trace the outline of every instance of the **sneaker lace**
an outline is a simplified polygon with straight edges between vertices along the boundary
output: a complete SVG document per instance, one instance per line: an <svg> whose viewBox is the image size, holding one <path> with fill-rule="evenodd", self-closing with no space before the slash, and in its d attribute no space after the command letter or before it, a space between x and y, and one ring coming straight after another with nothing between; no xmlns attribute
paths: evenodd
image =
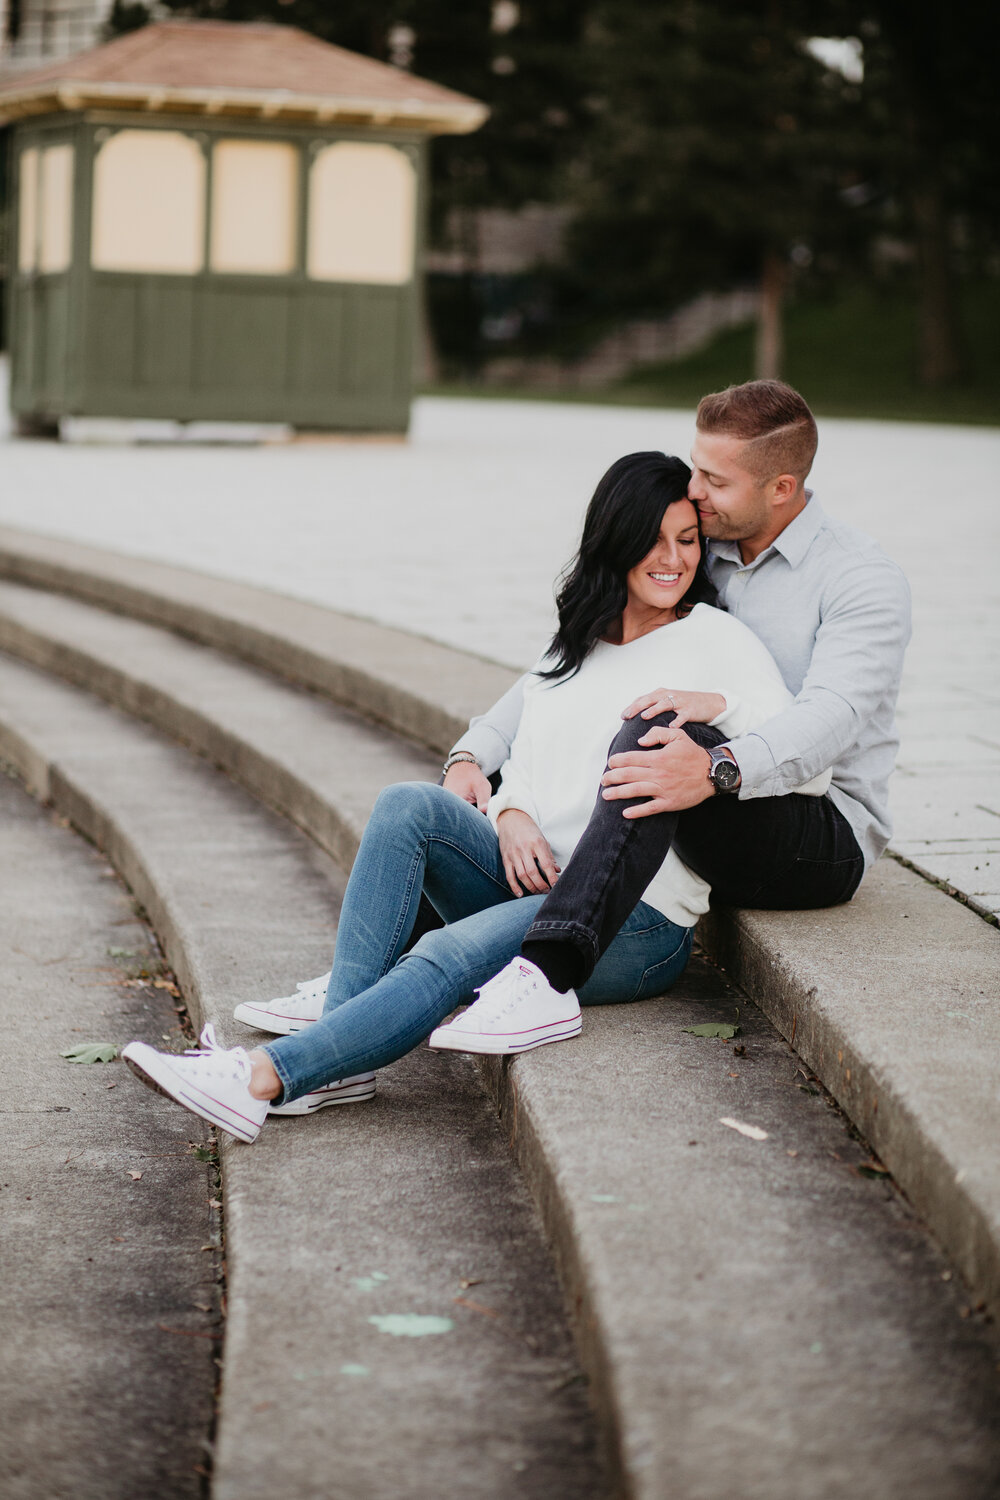
<svg viewBox="0 0 1000 1500"><path fill-rule="evenodd" d="M199 1036L200 1047L185 1049L185 1057L213 1058L217 1066L212 1070L221 1074L242 1076L250 1070L249 1059L244 1049L240 1047L226 1049L217 1040L213 1023L206 1023Z"/></svg>
<svg viewBox="0 0 1000 1500"><path fill-rule="evenodd" d="M537 978L531 971L519 966L513 973L503 972L492 979L476 991L477 996L476 1007L483 1019L493 1021L505 1015L537 989Z"/></svg>

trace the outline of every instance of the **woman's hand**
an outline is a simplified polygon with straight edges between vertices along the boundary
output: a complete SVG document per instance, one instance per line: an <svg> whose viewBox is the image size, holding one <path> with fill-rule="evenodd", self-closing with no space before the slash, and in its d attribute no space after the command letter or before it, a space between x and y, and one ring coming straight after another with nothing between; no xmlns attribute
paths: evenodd
<svg viewBox="0 0 1000 1500"><path fill-rule="evenodd" d="M721 694L660 688L637 698L622 713L622 719L630 719L639 713L645 720L673 710L676 714L672 727L677 728L688 722L707 724L726 710L727 701Z"/></svg>
<svg viewBox="0 0 1000 1500"><path fill-rule="evenodd" d="M443 786L479 809L484 814L492 794L490 782L476 763L471 761L459 761L454 764L444 777Z"/></svg>
<svg viewBox="0 0 1000 1500"><path fill-rule="evenodd" d="M515 896L531 893L546 894L555 882L561 869L555 864L550 846L531 816L519 809L512 808L504 811L497 820L497 830L504 867L509 885Z"/></svg>

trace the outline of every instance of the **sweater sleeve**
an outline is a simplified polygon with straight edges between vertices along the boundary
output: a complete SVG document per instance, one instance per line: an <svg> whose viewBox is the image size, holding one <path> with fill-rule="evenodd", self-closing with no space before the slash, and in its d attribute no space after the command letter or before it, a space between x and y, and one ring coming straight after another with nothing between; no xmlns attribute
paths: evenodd
<svg viewBox="0 0 1000 1500"><path fill-rule="evenodd" d="M498 771L508 758L521 718L525 685L531 674L525 674L483 715L473 717L468 728L453 747L452 753L459 750L468 751L474 755L487 777Z"/></svg>
<svg viewBox="0 0 1000 1500"><path fill-rule="evenodd" d="M487 816L495 828L500 814L511 809L518 809L526 813L540 826L540 815L532 792L534 752L530 706L530 693L525 701L520 724L511 746L510 755L503 767L500 788L488 804Z"/></svg>

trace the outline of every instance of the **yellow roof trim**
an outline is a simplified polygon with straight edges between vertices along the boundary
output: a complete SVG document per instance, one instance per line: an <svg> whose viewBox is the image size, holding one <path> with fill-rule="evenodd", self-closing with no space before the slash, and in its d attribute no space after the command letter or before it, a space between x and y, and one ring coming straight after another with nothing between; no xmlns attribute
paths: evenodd
<svg viewBox="0 0 1000 1500"><path fill-rule="evenodd" d="M358 97L301 94L287 90L269 91L208 88L185 88L61 80L8 90L0 98L0 124L45 112L80 110L90 107L123 108L156 110L173 109L215 115L225 112L277 121L284 116L314 116L318 122L334 123L339 119L410 128L437 134L466 134L478 128L488 116L487 106L477 103L431 103L417 99L386 100Z"/></svg>

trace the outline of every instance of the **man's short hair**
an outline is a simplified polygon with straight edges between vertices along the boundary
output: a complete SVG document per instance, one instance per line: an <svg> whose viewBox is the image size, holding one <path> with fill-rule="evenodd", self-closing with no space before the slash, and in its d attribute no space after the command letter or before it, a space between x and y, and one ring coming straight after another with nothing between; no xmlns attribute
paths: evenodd
<svg viewBox="0 0 1000 1500"><path fill-rule="evenodd" d="M789 385L777 380L755 380L704 396L697 409L696 426L703 432L734 436L745 440L739 462L760 484L766 483L782 474L792 474L802 485L811 468L819 441L815 420L803 397Z"/></svg>

